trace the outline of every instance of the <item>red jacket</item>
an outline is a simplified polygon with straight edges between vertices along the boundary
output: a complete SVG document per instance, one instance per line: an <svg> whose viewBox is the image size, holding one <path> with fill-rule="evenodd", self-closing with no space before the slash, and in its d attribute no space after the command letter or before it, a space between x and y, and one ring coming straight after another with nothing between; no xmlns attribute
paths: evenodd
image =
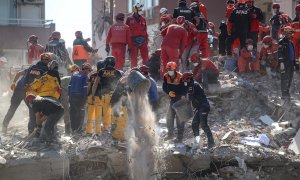
<svg viewBox="0 0 300 180"><path fill-rule="evenodd" d="M250 8L249 7L249 11L251 15L251 19L250 32L258 32L259 30L259 24L262 20L263 22L263 14L260 8L258 8L254 6Z"/></svg>
<svg viewBox="0 0 300 180"><path fill-rule="evenodd" d="M197 34L197 30L194 24L190 22L189 23L189 27L187 31L188 32L187 43L187 47L191 48L189 47L192 46L192 43L195 39L196 40L198 39L196 38L198 33ZM193 45L194 47L197 43L196 41Z"/></svg>
<svg viewBox="0 0 300 180"><path fill-rule="evenodd" d="M132 15L128 17L126 21L126 25L128 25L130 30L131 36L131 37L142 36L146 38L147 40L148 36L147 31L147 26L145 18L143 16L139 16L139 21L137 21L134 15Z"/></svg>
<svg viewBox="0 0 300 180"><path fill-rule="evenodd" d="M106 45L113 44L128 44L129 47L131 47L131 39L129 26L121 22L119 22L114 24L110 27L106 40Z"/></svg>
<svg viewBox="0 0 300 180"><path fill-rule="evenodd" d="M180 50L180 54L181 56L187 44L187 40L188 34L186 30L181 26L176 24L173 24L162 30L161 34L163 37L163 41L161 47L169 47Z"/></svg>
<svg viewBox="0 0 300 180"><path fill-rule="evenodd" d="M36 60L40 60L40 56L43 52L44 54L44 47L39 44L31 44L28 49L28 64L32 64L32 61Z"/></svg>
<svg viewBox="0 0 300 180"><path fill-rule="evenodd" d="M218 76L220 72L219 71L215 64L210 60L209 59L207 60L202 60L201 63L201 68L202 72L204 70L208 70L215 71Z"/></svg>
<svg viewBox="0 0 300 180"><path fill-rule="evenodd" d="M270 33L271 29L269 25L263 26L260 25L259 28L258 41L262 41L262 39L266 36L270 36Z"/></svg>
<svg viewBox="0 0 300 180"><path fill-rule="evenodd" d="M206 6L202 3L200 1L199 3L199 9L200 11L204 16L206 20L208 19L207 10Z"/></svg>

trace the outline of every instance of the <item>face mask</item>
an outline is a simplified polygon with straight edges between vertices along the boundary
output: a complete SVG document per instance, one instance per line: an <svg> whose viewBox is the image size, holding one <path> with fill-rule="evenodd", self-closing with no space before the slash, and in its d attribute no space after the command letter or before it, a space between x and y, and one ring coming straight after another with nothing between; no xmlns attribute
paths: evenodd
<svg viewBox="0 0 300 180"><path fill-rule="evenodd" d="M247 48L248 51L252 51L253 49L253 45L248 45Z"/></svg>
<svg viewBox="0 0 300 180"><path fill-rule="evenodd" d="M168 71L168 73L171 77L172 76L174 75L174 71Z"/></svg>
<svg viewBox="0 0 300 180"><path fill-rule="evenodd" d="M187 86L189 84L186 82L184 82L184 86Z"/></svg>
<svg viewBox="0 0 300 180"><path fill-rule="evenodd" d="M195 67L199 65L199 63L193 63L193 64Z"/></svg>
<svg viewBox="0 0 300 180"><path fill-rule="evenodd" d="M270 46L265 44L263 46L264 48L268 48Z"/></svg>
<svg viewBox="0 0 300 180"><path fill-rule="evenodd" d="M139 10L138 13L139 15L143 15L143 11Z"/></svg>

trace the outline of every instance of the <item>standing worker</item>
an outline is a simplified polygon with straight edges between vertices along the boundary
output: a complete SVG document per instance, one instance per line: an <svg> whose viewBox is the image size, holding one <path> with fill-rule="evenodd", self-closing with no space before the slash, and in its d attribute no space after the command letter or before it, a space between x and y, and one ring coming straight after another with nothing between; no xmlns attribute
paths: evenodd
<svg viewBox="0 0 300 180"><path fill-rule="evenodd" d="M290 92L289 92L293 77L294 72L295 60L295 55L294 46L292 42L293 35L294 31L290 26L288 26L284 28L283 35L285 36L279 40L278 57L278 62L280 67L281 77L281 86L282 98L288 100L290 99Z"/></svg>
<svg viewBox="0 0 300 180"><path fill-rule="evenodd" d="M130 30L132 45L132 47L129 47L130 50L131 68L136 67L137 67L138 63L138 53L140 50L140 52L142 59L142 64L144 64L145 65L149 58L148 55L148 37L146 20L142 15L143 13L142 8L143 10L143 5L139 3L136 3L133 8L133 14L127 18L126 23L129 26Z"/></svg>
<svg viewBox="0 0 300 180"><path fill-rule="evenodd" d="M40 60L40 56L44 51L44 47L42 45L38 44L38 37L35 35L31 35L28 39L28 43L30 43L28 50L28 64L35 64Z"/></svg>
<svg viewBox="0 0 300 180"><path fill-rule="evenodd" d="M104 121L103 123L105 132L106 131L108 131L111 125L111 110L112 112L110 101L112 93L116 87L117 84L119 80L122 76L120 71L119 71L114 68L115 64L115 58L112 56L108 56L104 61L105 66L102 70L101 68L98 73L92 88L92 100L95 104L97 88L101 87L100 88L100 95L102 100L103 106L103 117Z"/></svg>
<svg viewBox="0 0 300 180"><path fill-rule="evenodd" d="M128 25L124 24L124 22L125 14L121 13L118 13L116 17L116 24L114 24L110 27L106 40L106 52L109 53L110 51L110 45L111 43L112 50L112 54L116 59L116 64L115 68L119 70L123 70L124 65L125 61L126 49L126 45L128 45L128 48L132 47L131 40L130 30Z"/></svg>
<svg viewBox="0 0 300 180"><path fill-rule="evenodd" d="M81 67L81 71L78 73L73 73L70 82L68 89L69 99L70 109L69 114L70 112L70 118L72 133L81 132L85 114L85 108L87 97L87 90L88 76L87 76L92 70L92 66L88 63L84 63Z"/></svg>
<svg viewBox="0 0 300 180"><path fill-rule="evenodd" d="M91 59L89 53L95 53L99 50L98 49L94 49L88 44L86 39L83 39L83 36L81 31L76 31L75 34L76 39L75 39L73 43L73 47L72 58L74 62L74 64L76 64L80 67L89 60Z"/></svg>
<svg viewBox="0 0 300 180"><path fill-rule="evenodd" d="M166 139L172 139L174 135L174 121L176 116L177 131L178 130L177 134L177 138L174 142L181 143L183 139L184 127L184 122L182 122L176 114L176 111L172 108L173 104L180 100L184 95L185 97L185 90L181 81L182 75L181 73L176 70L178 65L174 62L168 62L166 66L167 72L168 73L164 74L164 78L162 87L164 92L169 95L170 101L166 119L167 119L168 137L167 135Z"/></svg>
<svg viewBox="0 0 300 180"><path fill-rule="evenodd" d="M193 23L194 24L196 24L196 16L193 10L187 7L187 3L186 0L179 0L179 4L178 7L175 8L173 13L173 17L175 20L180 16L186 17L185 18L185 19Z"/></svg>
<svg viewBox="0 0 300 180"><path fill-rule="evenodd" d="M207 119L209 111L210 111L210 106L206 96L203 89L202 88L199 83L195 82L193 79L193 74L187 72L182 75L182 80L184 84L185 87L187 88L188 98L192 103L192 105L196 110L196 112L192 121L192 128L196 143L200 144L200 140L199 125L203 129L206 134L208 143L208 147L209 149L213 147L215 143L214 142L213 136L211 131L208 125Z"/></svg>
<svg viewBox="0 0 300 180"><path fill-rule="evenodd" d="M298 4L295 9L296 13L296 16L292 23L291 27L293 28L295 32L293 36L293 42L295 50L296 67L297 70L299 70L299 66L300 44L300 4Z"/></svg>

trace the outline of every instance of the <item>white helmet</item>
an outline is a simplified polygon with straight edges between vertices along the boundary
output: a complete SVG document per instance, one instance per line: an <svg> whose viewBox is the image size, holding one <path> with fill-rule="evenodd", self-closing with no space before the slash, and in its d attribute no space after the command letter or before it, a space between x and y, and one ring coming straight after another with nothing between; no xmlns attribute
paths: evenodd
<svg viewBox="0 0 300 180"><path fill-rule="evenodd" d="M163 7L163 8L160 9L160 14L162 15L166 14L168 10L167 9Z"/></svg>
<svg viewBox="0 0 300 180"><path fill-rule="evenodd" d="M140 10L142 9L144 5L140 3L137 2L134 6L136 8Z"/></svg>

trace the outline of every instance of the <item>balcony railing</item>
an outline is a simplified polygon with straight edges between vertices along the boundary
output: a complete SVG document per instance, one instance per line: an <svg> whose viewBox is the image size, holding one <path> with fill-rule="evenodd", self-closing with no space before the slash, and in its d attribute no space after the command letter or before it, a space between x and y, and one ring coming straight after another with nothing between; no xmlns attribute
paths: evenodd
<svg viewBox="0 0 300 180"><path fill-rule="evenodd" d="M50 23L51 25L53 22L53 20L49 20L31 19L26 19L8 18L0 18L0 26L16 26L39 27L50 27Z"/></svg>

